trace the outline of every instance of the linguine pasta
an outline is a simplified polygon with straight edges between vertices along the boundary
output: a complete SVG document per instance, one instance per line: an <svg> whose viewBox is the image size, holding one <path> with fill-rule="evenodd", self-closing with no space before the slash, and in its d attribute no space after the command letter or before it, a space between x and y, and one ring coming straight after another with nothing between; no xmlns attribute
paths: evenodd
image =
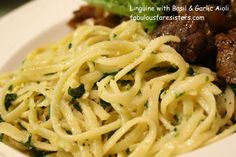
<svg viewBox="0 0 236 157"><path fill-rule="evenodd" d="M232 90L228 87L224 93L214 84L215 74L205 67L190 66L174 49L167 44L171 42L180 42L179 38L175 36L162 36L152 40L144 31L140 23L133 21L127 21L112 29L102 26L81 25L73 32L57 43L39 48L30 53L22 63L21 67L14 72L0 76L0 110L1 116L0 131L3 142L34 156L83 157L127 157L167 157L185 153L213 142L233 133L236 129L232 121L235 116L235 99Z"/></svg>

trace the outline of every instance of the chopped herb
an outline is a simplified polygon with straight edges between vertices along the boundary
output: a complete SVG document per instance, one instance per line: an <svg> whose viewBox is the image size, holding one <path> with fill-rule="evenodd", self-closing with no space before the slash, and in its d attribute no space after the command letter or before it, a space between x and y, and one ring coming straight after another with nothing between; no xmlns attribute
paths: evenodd
<svg viewBox="0 0 236 157"><path fill-rule="evenodd" d="M100 100L100 104L104 109L109 106L111 105L111 104L101 99Z"/></svg>
<svg viewBox="0 0 236 157"><path fill-rule="evenodd" d="M126 154L129 155L130 153L130 149L128 147L126 150Z"/></svg>
<svg viewBox="0 0 236 157"><path fill-rule="evenodd" d="M46 151L40 150L34 147L33 146L30 150L30 155L34 157L43 157L47 155L52 153L56 153L56 151Z"/></svg>
<svg viewBox="0 0 236 157"><path fill-rule="evenodd" d="M31 142L32 140L32 135L29 135L28 140L24 143L23 144L24 146L30 149L32 146Z"/></svg>
<svg viewBox="0 0 236 157"><path fill-rule="evenodd" d="M79 103L80 102L75 101L77 100L72 100L73 106L77 111L82 112L82 109Z"/></svg>
<svg viewBox="0 0 236 157"><path fill-rule="evenodd" d="M4 136L5 135L1 133L0 136L0 142L2 142Z"/></svg>
<svg viewBox="0 0 236 157"><path fill-rule="evenodd" d="M51 72L53 73L48 73L44 74L44 76L48 76L56 74L58 72Z"/></svg>
<svg viewBox="0 0 236 157"><path fill-rule="evenodd" d="M0 123L5 122L0 115Z"/></svg>
<svg viewBox="0 0 236 157"><path fill-rule="evenodd" d="M113 34L113 38L114 40L117 36L117 34Z"/></svg>
<svg viewBox="0 0 236 157"><path fill-rule="evenodd" d="M184 95L185 93L186 92L182 92L180 93L176 93L175 98L178 98Z"/></svg>
<svg viewBox="0 0 236 157"><path fill-rule="evenodd" d="M69 87L68 90L68 94L75 99L78 98L79 98L85 93L84 84L81 84L81 85L75 88Z"/></svg>
<svg viewBox="0 0 236 157"><path fill-rule="evenodd" d="M71 49L72 47L72 43L69 43L68 45L68 49Z"/></svg>
<svg viewBox="0 0 236 157"><path fill-rule="evenodd" d="M193 76L194 75L194 71L192 67L189 67L188 70L187 74L190 76Z"/></svg>
<svg viewBox="0 0 236 157"><path fill-rule="evenodd" d="M232 90L234 93L235 96L236 94L236 84L231 84L229 85Z"/></svg>
<svg viewBox="0 0 236 157"><path fill-rule="evenodd" d="M106 77L112 75L113 76L117 74L119 72L117 71L113 72L107 73L103 73L103 75L99 81L98 82L100 81Z"/></svg>
<svg viewBox="0 0 236 157"><path fill-rule="evenodd" d="M30 150L30 155L33 157L43 157L49 154L54 153L56 152L54 151L46 151L40 150L33 146L32 143L32 137L31 134L28 138L28 139L25 143L21 143L27 148L28 148L29 152Z"/></svg>
<svg viewBox="0 0 236 157"><path fill-rule="evenodd" d="M4 103L6 109L8 112L9 107L12 105L12 101L15 101L17 99L17 95L14 93L8 93L5 98Z"/></svg>
<svg viewBox="0 0 236 157"><path fill-rule="evenodd" d="M12 83L8 88L9 91L12 91L13 87Z"/></svg>
<svg viewBox="0 0 236 157"><path fill-rule="evenodd" d="M17 123L22 130L28 130L19 122L17 122Z"/></svg>
<svg viewBox="0 0 236 157"><path fill-rule="evenodd" d="M164 66L160 67L155 67L150 69L149 71L162 72L171 72L172 73L177 71L178 69L178 67L171 66L167 67L162 67Z"/></svg>
<svg viewBox="0 0 236 157"><path fill-rule="evenodd" d="M205 81L208 82L209 80L209 76L206 76Z"/></svg>

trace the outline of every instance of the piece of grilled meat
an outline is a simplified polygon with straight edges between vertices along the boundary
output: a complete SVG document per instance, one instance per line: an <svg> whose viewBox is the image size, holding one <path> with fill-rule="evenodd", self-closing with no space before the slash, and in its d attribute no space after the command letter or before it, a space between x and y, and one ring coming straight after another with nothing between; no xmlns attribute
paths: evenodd
<svg viewBox="0 0 236 157"><path fill-rule="evenodd" d="M80 7L80 9L76 11L74 11L74 16L68 23L69 26L75 29L79 23L81 23L88 19L93 19L95 25L101 25L109 27L114 27L120 24L123 21L128 19L126 17L122 17L118 15L110 13L109 13L105 11L101 8L96 7L88 5L87 5L85 6Z"/></svg>
<svg viewBox="0 0 236 157"><path fill-rule="evenodd" d="M225 79L227 83L232 84L236 84L236 26L235 28L230 30L228 33L228 34L223 33L216 35L215 41L218 51L216 63L217 71L218 76Z"/></svg>
<svg viewBox="0 0 236 157"><path fill-rule="evenodd" d="M163 35L174 35L178 36L181 40L181 42L179 43L171 43L171 47L172 45L183 57L187 62L194 63L200 63L215 55L215 49L213 33L211 28L208 23L207 19L201 20L196 20L190 19L192 20L168 20L164 21L159 25L157 27L155 31L154 36L155 37ZM203 14L195 11L191 12L187 11L183 13L182 12L182 16L200 16Z"/></svg>

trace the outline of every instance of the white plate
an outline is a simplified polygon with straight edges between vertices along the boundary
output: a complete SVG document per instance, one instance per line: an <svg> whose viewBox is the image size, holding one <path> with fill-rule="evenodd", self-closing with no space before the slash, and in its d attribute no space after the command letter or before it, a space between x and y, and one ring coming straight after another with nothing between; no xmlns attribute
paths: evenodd
<svg viewBox="0 0 236 157"><path fill-rule="evenodd" d="M78 6L84 3L80 0L35 0L8 14L0 19L0 73L15 69L19 66L21 62L24 58L26 54L30 52L34 48L39 47L40 45L49 43L57 40L66 34L70 29L66 25L67 21L72 17L72 12L78 8ZM232 135L220 141L203 148L197 150L183 155L180 157L224 157L222 156L235 157L236 155L236 135ZM24 157L26 156L4 144L0 143L0 157Z"/></svg>

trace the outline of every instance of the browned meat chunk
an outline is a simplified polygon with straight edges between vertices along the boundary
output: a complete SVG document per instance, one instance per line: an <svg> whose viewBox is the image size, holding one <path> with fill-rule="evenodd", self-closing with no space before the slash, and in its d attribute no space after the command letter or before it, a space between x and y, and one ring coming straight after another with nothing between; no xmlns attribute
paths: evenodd
<svg viewBox="0 0 236 157"><path fill-rule="evenodd" d="M217 73L219 76L220 77L225 79L227 83L234 84L236 84L236 28L235 28L231 30L226 34L222 33L217 35L215 41L218 50L217 59Z"/></svg>
<svg viewBox="0 0 236 157"><path fill-rule="evenodd" d="M102 9L96 9L95 7L89 6L83 6L78 10L74 11L74 17L70 20L68 24L73 28L76 28L77 24L82 22L87 19L92 18L98 18L103 16L104 12Z"/></svg>
<svg viewBox="0 0 236 157"><path fill-rule="evenodd" d="M157 27L154 36L169 35L176 35L180 37L181 41L180 43L171 45L183 56L185 60L191 63L201 63L205 61L209 58L215 55L215 51L214 40L212 30L209 25L207 20L205 19L203 20L182 20L164 21L158 26ZM199 15L199 12L186 12L182 14L185 16L195 16Z"/></svg>
<svg viewBox="0 0 236 157"><path fill-rule="evenodd" d="M109 27L114 27L118 25L123 21L127 19L125 17L121 17L117 15L110 13L105 12L102 8L99 8L87 5L88 6L84 6L80 7L80 9L74 12L74 17L69 21L68 25L73 28L76 28L78 24L83 22L88 19L93 19L95 25L103 25Z"/></svg>
<svg viewBox="0 0 236 157"><path fill-rule="evenodd" d="M94 24L97 25L101 25L106 26L111 28L115 27L124 21L128 20L128 18L126 17L122 17L118 15L110 13L108 15L101 18L95 19Z"/></svg>

